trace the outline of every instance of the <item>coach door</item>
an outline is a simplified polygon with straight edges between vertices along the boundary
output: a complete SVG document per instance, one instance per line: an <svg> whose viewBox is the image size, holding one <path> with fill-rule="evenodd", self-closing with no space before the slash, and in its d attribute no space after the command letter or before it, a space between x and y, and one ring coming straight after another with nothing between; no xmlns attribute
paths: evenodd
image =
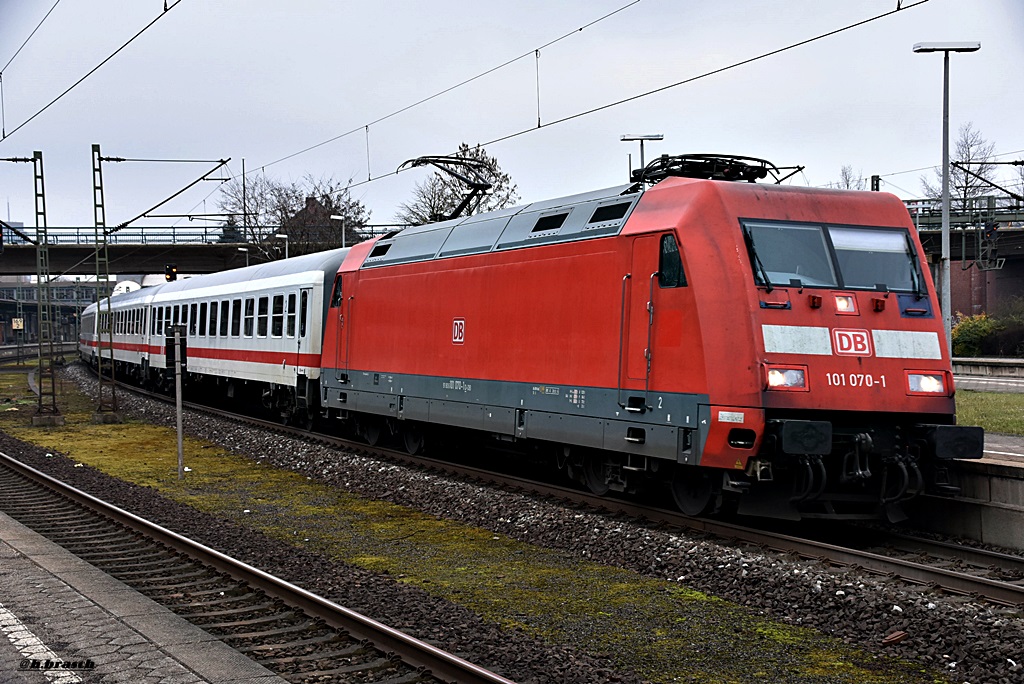
<svg viewBox="0 0 1024 684"><path fill-rule="evenodd" d="M312 288L301 288L299 293L298 310L298 328L296 332L296 369L308 365L302 362L302 353L310 354L311 349L310 339L311 331L310 313L312 292ZM289 315L293 314L293 302L289 300ZM288 298L294 298L294 294Z"/></svg>
<svg viewBox="0 0 1024 684"><path fill-rule="evenodd" d="M351 305L345 295L347 291L351 289L351 275L337 274L332 293L328 316L335 319L327 324L334 325L336 330L335 351L335 370L336 380L343 382L347 381L348 353L348 326L349 310Z"/></svg>
<svg viewBox="0 0 1024 684"><path fill-rule="evenodd" d="M619 403L629 412L644 412L648 403L647 394L653 357L651 346L655 314L653 298L654 282L658 273L659 241L661 236L644 236L634 240L630 271L622 280L622 316Z"/></svg>

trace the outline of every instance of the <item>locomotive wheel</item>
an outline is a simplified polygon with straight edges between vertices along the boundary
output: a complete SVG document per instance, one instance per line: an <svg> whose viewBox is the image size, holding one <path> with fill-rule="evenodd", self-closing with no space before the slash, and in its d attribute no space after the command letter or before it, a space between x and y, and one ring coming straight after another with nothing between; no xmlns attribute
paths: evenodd
<svg viewBox="0 0 1024 684"><path fill-rule="evenodd" d="M597 455L588 455L584 457L583 466L583 479L587 487L594 495L603 496L609 492L610 488L605 478L604 471L604 459Z"/></svg>
<svg viewBox="0 0 1024 684"><path fill-rule="evenodd" d="M363 438L369 446L375 446L380 443L382 434L382 426L380 421L373 418L369 418L362 423L360 431Z"/></svg>
<svg viewBox="0 0 1024 684"><path fill-rule="evenodd" d="M705 470L684 466L678 466L674 472L670 486L673 498L680 511L689 516L699 516L710 511L717 498L718 493L711 475Z"/></svg>
<svg viewBox="0 0 1024 684"><path fill-rule="evenodd" d="M424 436L422 431L419 427L407 425L403 427L402 432L403 441L406 452L411 455L415 455L422 452L424 445Z"/></svg>

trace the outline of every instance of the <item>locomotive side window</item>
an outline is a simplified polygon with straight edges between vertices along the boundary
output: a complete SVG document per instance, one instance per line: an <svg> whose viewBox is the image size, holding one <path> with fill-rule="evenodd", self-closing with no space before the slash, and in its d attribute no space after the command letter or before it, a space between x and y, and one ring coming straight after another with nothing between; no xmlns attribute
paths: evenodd
<svg viewBox="0 0 1024 684"><path fill-rule="evenodd" d="M269 299L267 296L259 297L258 304L257 333L258 337L266 337L268 329L268 321Z"/></svg>
<svg viewBox="0 0 1024 684"><path fill-rule="evenodd" d="M667 234L662 236L660 252L658 281L661 288L673 288L685 286L686 281L678 245L673 235Z"/></svg>
<svg viewBox="0 0 1024 684"><path fill-rule="evenodd" d="M242 299L234 299L232 303L231 336L237 338L240 334L241 329L242 307Z"/></svg>
<svg viewBox="0 0 1024 684"><path fill-rule="evenodd" d="M293 292L288 295L287 316L287 337L295 337L296 319L296 296Z"/></svg>
<svg viewBox="0 0 1024 684"><path fill-rule="evenodd" d="M551 230L556 230L562 226L569 214L568 212L539 217L531 233L541 232Z"/></svg>
<svg viewBox="0 0 1024 684"><path fill-rule="evenodd" d="M334 290L331 299L330 308L335 308L341 305L342 297L342 276L340 273L336 278L334 286Z"/></svg>
<svg viewBox="0 0 1024 684"><path fill-rule="evenodd" d="M199 315L199 321L198 332L199 336L206 336L207 332L208 310L208 304L204 302L200 304Z"/></svg>
<svg viewBox="0 0 1024 684"><path fill-rule="evenodd" d="M588 223L596 223L621 219L625 215L633 202L625 202L598 207L593 214Z"/></svg>
<svg viewBox="0 0 1024 684"><path fill-rule="evenodd" d="M252 337L254 329L255 306L255 302L254 298L247 298L245 301L244 328L244 335L247 337Z"/></svg>
<svg viewBox="0 0 1024 684"><path fill-rule="evenodd" d="M282 337L284 325L284 295L274 295L272 303L271 335L274 337Z"/></svg>
<svg viewBox="0 0 1024 684"><path fill-rule="evenodd" d="M229 300L221 300L220 312L219 333L220 337L228 337L229 326L230 304Z"/></svg>

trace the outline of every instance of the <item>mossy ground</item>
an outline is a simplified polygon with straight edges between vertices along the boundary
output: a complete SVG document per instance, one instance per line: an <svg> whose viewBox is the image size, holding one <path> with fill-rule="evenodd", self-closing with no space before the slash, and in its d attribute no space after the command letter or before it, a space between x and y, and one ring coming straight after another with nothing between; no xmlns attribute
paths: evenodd
<svg viewBox="0 0 1024 684"><path fill-rule="evenodd" d="M170 498L316 552L393 577L468 608L489 620L553 642L572 644L590 652L607 655L619 668L631 670L653 681L735 682L766 681L848 682L931 682L936 677L917 666L879 659L810 630L764 620L741 607L668 582L593 563L389 503L367 499L322 485L294 473L274 469L199 440L185 439L185 462L191 469L182 482L178 478L175 431L135 422L116 425L92 425L92 403L67 385L58 399L67 422L62 428L30 428L30 411L0 412L0 428L14 437L59 451L121 479L156 488ZM0 375L0 398L25 398L24 376Z"/></svg>
<svg viewBox="0 0 1024 684"><path fill-rule="evenodd" d="M1018 435L1024 435L1024 394L979 392L959 389L956 394L958 424L981 426L987 431Z"/></svg>

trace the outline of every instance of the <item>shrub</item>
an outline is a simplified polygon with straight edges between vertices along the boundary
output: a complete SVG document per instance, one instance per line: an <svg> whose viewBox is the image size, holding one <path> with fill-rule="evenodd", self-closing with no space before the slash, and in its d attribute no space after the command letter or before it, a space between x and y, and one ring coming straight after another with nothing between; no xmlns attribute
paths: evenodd
<svg viewBox="0 0 1024 684"><path fill-rule="evenodd" d="M987 353L996 354L995 349L1001 346L995 339L996 334L1004 329L1005 325L998 320L982 313L974 316L958 316L958 321L952 330L952 336L953 356L962 357L976 357Z"/></svg>

